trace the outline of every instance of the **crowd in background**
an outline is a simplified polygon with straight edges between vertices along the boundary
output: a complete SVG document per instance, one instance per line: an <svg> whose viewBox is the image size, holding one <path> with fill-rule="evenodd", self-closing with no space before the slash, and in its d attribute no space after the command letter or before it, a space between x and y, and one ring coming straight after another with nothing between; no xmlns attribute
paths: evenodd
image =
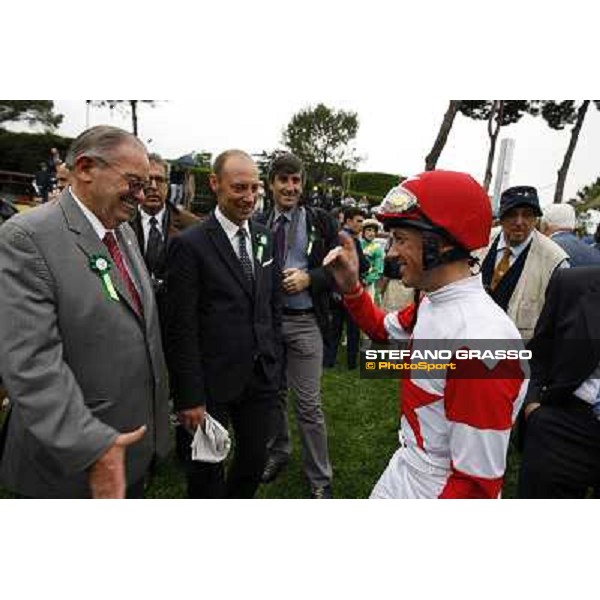
<svg viewBox="0 0 600 600"><path fill-rule="evenodd" d="M159 155L149 154L138 139L116 128L98 126L79 135L63 160L54 147L34 178L42 206L7 220L0 229L1 311L0 366L12 409L2 431L0 481L23 497L141 497L156 460L169 450L168 411L176 430L176 452L185 469L188 495L194 498L253 497L258 486L280 477L292 455L287 413L289 398L299 427L303 468L311 498L326 499L335 496L321 393L321 369L335 366L339 348L345 344L348 370L358 368L361 329L380 331L397 329L412 333L420 309L435 298L437 287L420 284L433 274L467 266L482 283L480 303L494 320L500 308L523 341L538 350L528 394L513 393L514 413L497 428L507 435L518 416L523 460L519 493L526 497L580 496L600 484L600 365L600 349L594 333L600 310L589 300L600 288L600 226L592 240L577 237L575 210L567 203L542 209L536 188L518 185L503 191L494 229L488 227L484 247L467 245L452 232L467 215L427 215L425 192L400 185L381 204L393 206L384 218L364 200L345 199L335 209L304 193L305 169L299 158L286 153L274 159L266 181L260 181L252 156L238 149L225 152L215 159L209 183L218 203L210 215L197 216L180 205L187 180ZM460 473L470 486L450 485L456 496L498 495L498 486L482 482L486 476ZM587 358L576 363L556 343L574 331ZM419 261L398 247L412 243L399 235L406 229L419 232ZM415 493L415 483L387 484L383 495ZM474 181L455 178L474 197L483 193ZM411 434L429 424L406 412ZM227 470L223 461L231 432L236 442ZM324 267L324 259L342 248L337 268ZM267 192L270 210L257 211L258 198ZM414 445L426 454L428 445L415 433ZM341 285L341 267L357 275ZM410 269L420 270L422 278L411 284ZM492 477L501 482L504 467Z"/></svg>

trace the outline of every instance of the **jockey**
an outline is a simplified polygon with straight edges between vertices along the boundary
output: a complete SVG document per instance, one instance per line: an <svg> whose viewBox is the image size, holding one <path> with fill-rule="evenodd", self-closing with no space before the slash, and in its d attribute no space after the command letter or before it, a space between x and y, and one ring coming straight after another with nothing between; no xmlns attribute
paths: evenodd
<svg viewBox="0 0 600 600"><path fill-rule="evenodd" d="M347 309L359 327L375 341L409 339L411 349L422 347L433 340L452 351L485 347L488 340L520 346L521 337L516 327L485 291L479 274L473 275L470 270L478 261L470 253L488 244L492 217L489 198L481 186L468 174L446 171L429 171L408 179L390 190L375 214L393 238L388 258L398 260L404 285L421 290L421 302L396 313L386 313L375 305L359 281L357 259L352 240L341 234L342 245L331 251L324 261L333 273ZM510 432L527 388L526 365L517 359L477 358L454 360L454 370L422 374L412 370L400 381L402 416L400 423L400 445L371 493L371 498L498 498L501 492Z"/></svg>

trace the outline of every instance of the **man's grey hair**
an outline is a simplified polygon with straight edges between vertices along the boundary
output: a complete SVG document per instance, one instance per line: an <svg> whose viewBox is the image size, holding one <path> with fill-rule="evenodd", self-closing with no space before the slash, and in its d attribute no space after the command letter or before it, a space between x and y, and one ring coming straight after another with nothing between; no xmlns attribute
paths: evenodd
<svg viewBox="0 0 600 600"><path fill-rule="evenodd" d="M72 170L77 159L81 157L97 158L107 160L111 153L119 146L124 143L136 144L145 150L143 143L136 137L132 134L122 129L113 126L99 125L86 130L77 137L70 146L65 159L66 167Z"/></svg>
<svg viewBox="0 0 600 600"><path fill-rule="evenodd" d="M563 203L559 204L553 204L544 209L542 220L542 226L546 225L556 230L574 230L576 226L576 213L574 208L570 204Z"/></svg>
<svg viewBox="0 0 600 600"><path fill-rule="evenodd" d="M165 172L166 177L168 178L170 173L170 164L164 159L163 159L161 155L157 153L149 153L148 158L149 162L155 163L161 165Z"/></svg>

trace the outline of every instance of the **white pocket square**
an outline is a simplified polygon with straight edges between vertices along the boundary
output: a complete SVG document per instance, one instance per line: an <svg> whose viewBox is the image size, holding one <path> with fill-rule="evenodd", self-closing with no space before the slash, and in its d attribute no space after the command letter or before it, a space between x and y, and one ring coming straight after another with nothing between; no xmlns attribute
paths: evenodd
<svg viewBox="0 0 600 600"><path fill-rule="evenodd" d="M265 267L269 265L273 262L274 259L272 258L266 262L262 264L262 267Z"/></svg>
<svg viewBox="0 0 600 600"><path fill-rule="evenodd" d="M231 441L227 430L215 419L206 413L205 418L204 427L198 426L191 444L192 460L203 462L216 463L223 461L228 455L231 445Z"/></svg>

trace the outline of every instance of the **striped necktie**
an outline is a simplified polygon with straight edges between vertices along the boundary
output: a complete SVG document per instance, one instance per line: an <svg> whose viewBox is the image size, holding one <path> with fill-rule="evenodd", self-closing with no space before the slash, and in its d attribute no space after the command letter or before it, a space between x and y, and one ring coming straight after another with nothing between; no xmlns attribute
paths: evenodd
<svg viewBox="0 0 600 600"><path fill-rule="evenodd" d="M246 233L244 229L240 228L236 234L238 241L239 259L245 276L251 283L253 280L253 273L252 264L249 256L247 251L246 240Z"/></svg>
<svg viewBox="0 0 600 600"><path fill-rule="evenodd" d="M139 316L143 315L142 303L139 295L125 265L121 252L118 246L116 238L112 232L106 232L102 241L107 248L119 273L129 292L136 312Z"/></svg>

